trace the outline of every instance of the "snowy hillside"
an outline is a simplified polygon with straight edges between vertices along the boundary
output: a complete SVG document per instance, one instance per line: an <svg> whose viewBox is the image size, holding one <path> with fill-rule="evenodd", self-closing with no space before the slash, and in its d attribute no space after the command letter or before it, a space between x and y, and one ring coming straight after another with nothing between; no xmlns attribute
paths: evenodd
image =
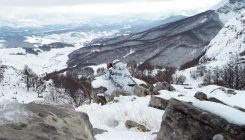
<svg viewBox="0 0 245 140"><path fill-rule="evenodd" d="M245 52L245 10L243 10L237 14L234 18L228 21L224 27L206 48L206 52L205 56L201 59L201 61L210 60L206 63L211 66L218 66L227 64L231 59L235 59L232 57L238 56L241 61L245 60L245 56L240 53Z"/></svg>
<svg viewBox="0 0 245 140"><path fill-rule="evenodd" d="M16 101L20 103L28 103L37 100L43 100L40 98L38 98L38 94L35 92L31 90L27 92L26 85L24 82L23 75L22 71L18 70L13 67L9 66L1 66L1 72L3 72L4 77L0 83L0 102L5 101L10 101L8 100Z"/></svg>
<svg viewBox="0 0 245 140"><path fill-rule="evenodd" d="M43 51L37 55L28 53L22 48L7 48L1 49L0 54L0 59L4 65L12 66L20 70L24 69L24 65L28 65L35 72L39 74L42 74L52 72L56 70L59 70L67 67L68 55L69 54L74 51L82 47L84 44L89 42L96 38L107 37L114 35L117 32L111 31L113 32L93 32L83 33L85 32L77 33L57 34L46 36L39 36L27 37L26 41L37 45L43 45L56 42L66 42L76 45L73 47L56 48L49 50L51 51Z"/></svg>
<svg viewBox="0 0 245 140"><path fill-rule="evenodd" d="M214 9L219 13L221 20L225 23L235 16L240 10L245 8L245 1L243 0L222 0L220 3L213 8Z"/></svg>
<svg viewBox="0 0 245 140"><path fill-rule="evenodd" d="M96 135L96 139L101 140L113 140L116 138L119 140L154 140L158 131L159 131L160 125L164 111L149 107L148 104L150 100L150 96L145 97L129 96L121 96L114 99L114 102L110 102L104 106L93 103L89 105L83 105L75 110L85 112L89 115L92 125L97 128L107 131L102 134ZM192 102L194 106L204 109L224 118L228 121L235 124L241 125L245 125L245 113L231 107L217 103L206 101L201 101L193 97L198 90L207 94L208 98L213 97L218 99L231 106L237 106L245 108L245 105L243 100L245 97L245 91L235 91L236 95L227 94L223 89L218 86L209 86L200 88L196 87L192 87L192 89L185 89L185 86L173 85L177 91L173 92L162 90L158 96L159 97L169 100L170 98L174 98L188 102ZM132 120L144 125L151 131L147 132L142 132L136 129L137 128L127 129L125 125L126 120Z"/></svg>

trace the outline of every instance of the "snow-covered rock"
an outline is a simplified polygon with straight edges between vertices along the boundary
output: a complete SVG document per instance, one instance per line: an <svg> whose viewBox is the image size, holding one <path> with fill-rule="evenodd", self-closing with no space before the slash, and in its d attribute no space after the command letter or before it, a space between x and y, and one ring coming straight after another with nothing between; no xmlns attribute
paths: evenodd
<svg viewBox="0 0 245 140"><path fill-rule="evenodd" d="M140 84L144 82L131 76L126 66L127 65L122 62L118 61L113 63L113 67L109 68L110 69L105 69L105 73L103 75L96 77L94 81L92 81L92 84L93 88L98 88L102 86L103 87L107 88L106 95L110 96L115 90L122 90L132 95L134 94L134 85Z"/></svg>
<svg viewBox="0 0 245 140"><path fill-rule="evenodd" d="M16 104L9 104L3 108L0 108L1 117L0 118L0 139L16 139L20 140L33 139L57 139L61 140L74 139L79 139L94 140L93 132L93 128L90 122L87 114L75 111L73 107L69 105L59 105L33 102L25 105L21 104L14 103ZM1 123L5 120L4 125Z"/></svg>
<svg viewBox="0 0 245 140"><path fill-rule="evenodd" d="M231 59L235 59L232 57L238 56L240 60L245 58L245 56L239 54L245 51L245 9L243 10L237 14L237 16L227 22L225 26L211 42L206 48L206 52L205 56L200 60L206 62L204 61L210 60L209 65L214 66L220 66L227 64Z"/></svg>
<svg viewBox="0 0 245 140"><path fill-rule="evenodd" d="M219 4L214 7L213 9L215 9L217 13L219 13L220 18L223 22L224 23L225 23L235 16L240 10L245 8L245 1L243 0L222 0Z"/></svg>

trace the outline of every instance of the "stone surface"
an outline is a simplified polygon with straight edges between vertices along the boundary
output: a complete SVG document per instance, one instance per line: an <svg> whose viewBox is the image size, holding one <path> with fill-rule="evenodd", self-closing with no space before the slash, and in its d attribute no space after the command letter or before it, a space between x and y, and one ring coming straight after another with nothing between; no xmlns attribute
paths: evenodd
<svg viewBox="0 0 245 140"><path fill-rule="evenodd" d="M161 110L165 110L168 104L168 100L165 100L165 99L154 96L151 96L151 98L148 106L151 107L156 108Z"/></svg>
<svg viewBox="0 0 245 140"><path fill-rule="evenodd" d="M135 95L140 96L138 97L143 97L148 95L152 95L154 93L152 93L147 89L143 87L137 85L135 86L134 87L134 91Z"/></svg>
<svg viewBox="0 0 245 140"><path fill-rule="evenodd" d="M206 101L207 99L207 95L205 93L201 92L197 92L197 94L196 92L194 96L197 100L198 99L202 101Z"/></svg>
<svg viewBox="0 0 245 140"><path fill-rule="evenodd" d="M162 90L175 91L174 87L170 84L166 82L157 82L154 88L153 87L153 92L156 93L158 93L158 91Z"/></svg>
<svg viewBox="0 0 245 140"><path fill-rule="evenodd" d="M0 125L0 139L3 140L51 140L49 139L56 140L79 140L77 139L84 140L93 140L95 139L93 135L93 129L87 114L75 111L73 107L69 105L55 105L35 103L30 103L24 106L25 111L30 114L30 118L26 122Z"/></svg>
<svg viewBox="0 0 245 140"><path fill-rule="evenodd" d="M112 97L126 96L131 95L123 90L114 90L112 93Z"/></svg>
<svg viewBox="0 0 245 140"><path fill-rule="evenodd" d="M212 140L215 135L219 134L223 136L225 140L241 140L245 138L245 129L240 126L235 125L228 122L224 119L218 116L206 111L202 110L191 105L185 102L179 101L175 99L170 99L167 107L163 116L160 130L157 136L157 140Z"/></svg>
<svg viewBox="0 0 245 140"><path fill-rule="evenodd" d="M101 95L97 96L95 96L94 99L95 103L99 104L104 105L108 102L107 101L105 97Z"/></svg>
<svg viewBox="0 0 245 140"><path fill-rule="evenodd" d="M136 128L140 131L145 132L151 131L148 129L143 125L133 121L129 120L128 119L125 123L125 125L128 129L132 128Z"/></svg>
<svg viewBox="0 0 245 140"><path fill-rule="evenodd" d="M236 95L237 93L233 90L229 89L225 92L228 94Z"/></svg>

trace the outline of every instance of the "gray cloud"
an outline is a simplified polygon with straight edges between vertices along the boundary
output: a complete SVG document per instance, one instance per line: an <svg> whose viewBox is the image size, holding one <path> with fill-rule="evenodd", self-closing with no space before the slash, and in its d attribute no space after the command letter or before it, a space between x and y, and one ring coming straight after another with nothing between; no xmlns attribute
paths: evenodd
<svg viewBox="0 0 245 140"><path fill-rule="evenodd" d="M93 4L110 3L119 3L136 2L144 2L163 1L161 2L168 1L172 1L170 0L0 0L0 6L67 6L76 5L89 4Z"/></svg>

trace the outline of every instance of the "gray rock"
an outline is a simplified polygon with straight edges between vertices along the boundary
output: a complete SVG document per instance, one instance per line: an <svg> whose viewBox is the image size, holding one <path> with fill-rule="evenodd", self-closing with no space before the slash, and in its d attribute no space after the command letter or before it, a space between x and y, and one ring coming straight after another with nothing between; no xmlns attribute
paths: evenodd
<svg viewBox="0 0 245 140"><path fill-rule="evenodd" d="M151 96L151 98L148 106L151 107L156 108L161 110L165 110L168 104L168 100L165 100L165 99L154 96Z"/></svg>
<svg viewBox="0 0 245 140"><path fill-rule="evenodd" d="M134 87L134 91L135 95L140 96L138 97L143 97L149 95L153 95L153 93L152 93L147 89L143 87L137 85L135 86Z"/></svg>
<svg viewBox="0 0 245 140"><path fill-rule="evenodd" d="M225 103L221 101L216 98L212 97L211 96L208 100L208 101L213 102L219 103L224 105L228 105L226 104Z"/></svg>
<svg viewBox="0 0 245 140"><path fill-rule="evenodd" d="M99 104L104 105L108 102L107 101L105 97L101 95L97 96L96 95L93 99L95 103Z"/></svg>
<svg viewBox="0 0 245 140"><path fill-rule="evenodd" d="M223 136L227 140L241 140L245 138L245 129L240 126L235 125L228 122L224 119L218 116L211 113L195 107L185 102L179 101L175 99L170 99L167 107L162 118L161 128L157 136L157 140L212 140L215 135L219 134Z"/></svg>
<svg viewBox="0 0 245 140"><path fill-rule="evenodd" d="M154 88L153 87L153 92L156 93L157 93L161 90L175 91L174 87L170 84L166 82L157 82Z"/></svg>
<svg viewBox="0 0 245 140"><path fill-rule="evenodd" d="M118 88L118 90L114 90L112 93L112 97L126 96L131 95L123 90L119 90Z"/></svg>
<svg viewBox="0 0 245 140"><path fill-rule="evenodd" d="M194 96L196 98L202 101L206 101L207 99L207 95L205 93L201 92L197 92Z"/></svg>
<svg viewBox="0 0 245 140"><path fill-rule="evenodd" d="M237 94L234 90L228 89L226 92L227 94L236 95Z"/></svg>
<svg viewBox="0 0 245 140"><path fill-rule="evenodd" d="M7 124L3 125L0 125L0 139L13 140L34 140L38 139L47 140L53 139L64 140L75 140L80 139L93 140L95 139L93 135L93 128L90 122L87 114L75 111L73 107L69 105L54 105L46 104L32 103L28 103L30 104L24 105L25 111L29 113L30 117L27 122Z"/></svg>
<svg viewBox="0 0 245 140"><path fill-rule="evenodd" d="M128 120L125 122L125 126L129 129L132 128L136 128L140 131L145 132L151 131L145 127L145 126L134 121Z"/></svg>

